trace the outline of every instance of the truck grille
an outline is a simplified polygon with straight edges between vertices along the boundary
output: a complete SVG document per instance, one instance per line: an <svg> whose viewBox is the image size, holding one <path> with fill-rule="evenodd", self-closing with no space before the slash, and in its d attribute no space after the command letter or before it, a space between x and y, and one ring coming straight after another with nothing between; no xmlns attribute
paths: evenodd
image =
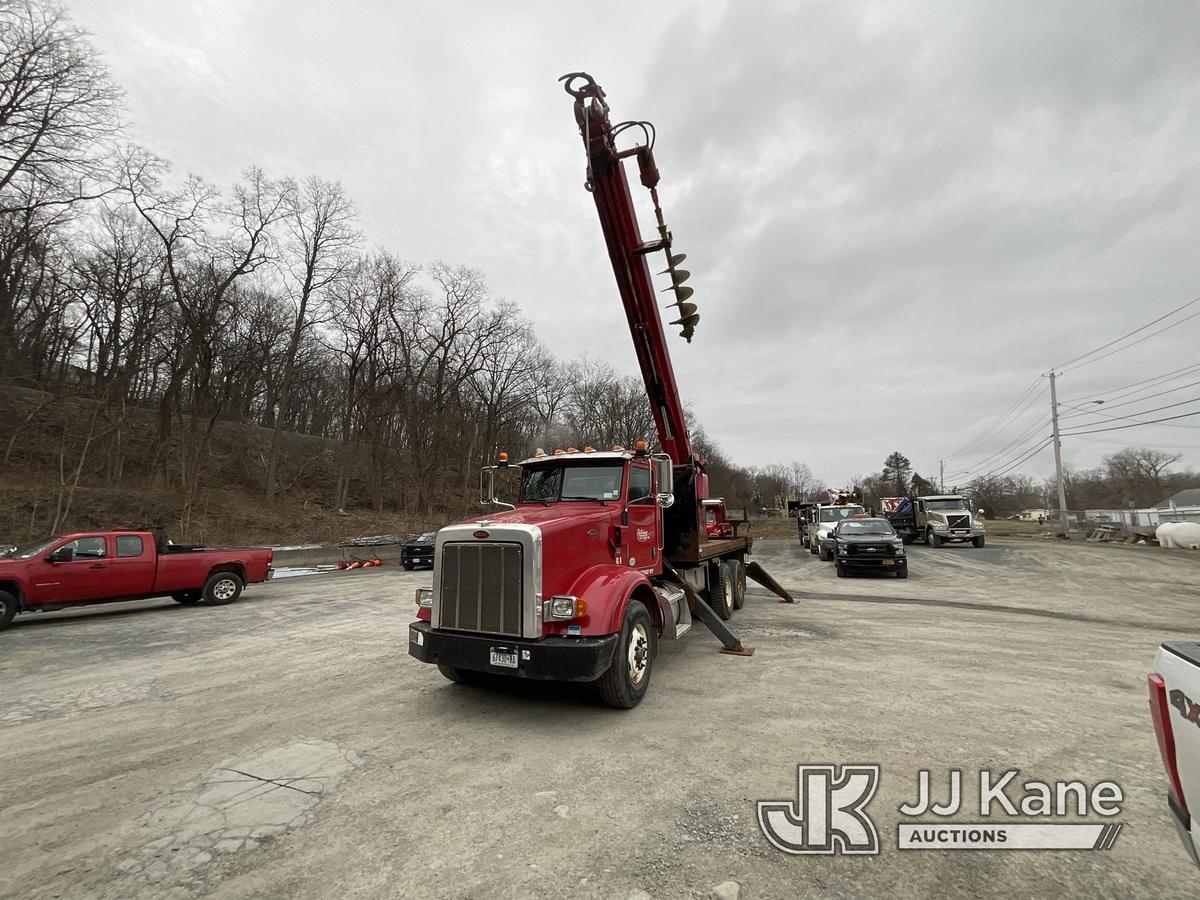
<svg viewBox="0 0 1200 900"><path fill-rule="evenodd" d="M894 555L894 549L892 544L888 543L871 544L855 543L847 543L848 555L859 555L872 558L880 558Z"/></svg>
<svg viewBox="0 0 1200 900"><path fill-rule="evenodd" d="M969 529L970 525L969 516L947 516L948 527L953 530L962 529Z"/></svg>
<svg viewBox="0 0 1200 900"><path fill-rule="evenodd" d="M440 627L451 629L517 636L521 634L523 582L522 546L512 543L448 543L443 546L440 591Z"/></svg>

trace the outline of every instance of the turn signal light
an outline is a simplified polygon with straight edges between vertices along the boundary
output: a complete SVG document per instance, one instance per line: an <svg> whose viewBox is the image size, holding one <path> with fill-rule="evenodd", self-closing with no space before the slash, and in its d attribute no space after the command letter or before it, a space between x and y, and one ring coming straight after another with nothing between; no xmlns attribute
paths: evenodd
<svg viewBox="0 0 1200 900"><path fill-rule="evenodd" d="M587 615L587 602L582 598L569 595L555 596L545 602L545 618L549 620L562 621L583 617Z"/></svg>

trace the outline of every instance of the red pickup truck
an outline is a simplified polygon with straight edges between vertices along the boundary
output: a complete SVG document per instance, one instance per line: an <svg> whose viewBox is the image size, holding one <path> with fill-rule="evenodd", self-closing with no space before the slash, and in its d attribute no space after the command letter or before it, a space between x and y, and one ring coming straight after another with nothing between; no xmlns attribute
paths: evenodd
<svg viewBox="0 0 1200 900"><path fill-rule="evenodd" d="M8 626L18 612L49 611L76 605L170 596L180 604L228 604L238 599L245 585L271 579L272 550L264 548L212 549L171 544L149 532L113 531L64 535L13 548L0 555L0 630Z"/></svg>

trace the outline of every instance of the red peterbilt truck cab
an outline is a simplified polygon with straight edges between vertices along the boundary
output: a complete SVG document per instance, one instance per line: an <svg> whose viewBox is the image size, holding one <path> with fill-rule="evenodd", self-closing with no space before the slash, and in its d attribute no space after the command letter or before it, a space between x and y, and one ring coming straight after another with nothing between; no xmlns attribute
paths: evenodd
<svg viewBox="0 0 1200 900"><path fill-rule="evenodd" d="M173 545L149 532L111 531L62 535L12 549L0 555L0 629L7 627L18 613L59 610L70 606L170 596L181 604L190 605L204 601L213 606L235 602L246 584L268 581L272 574L272 550L264 548L212 549Z"/></svg>
<svg viewBox="0 0 1200 900"><path fill-rule="evenodd" d="M481 672L539 679L597 682L603 701L627 709L641 700L648 686L658 641L679 639L690 629L695 615L716 631L730 653L748 653L722 624L744 603L750 537L704 538L687 548L668 544L670 511L675 507L673 465L668 458L617 447L607 453L589 450L541 454L521 462L519 501L515 508L442 528L436 539L433 586L417 590L418 620L410 626L410 655L437 666L448 679L465 683ZM506 465L484 469L490 486L493 471Z"/></svg>

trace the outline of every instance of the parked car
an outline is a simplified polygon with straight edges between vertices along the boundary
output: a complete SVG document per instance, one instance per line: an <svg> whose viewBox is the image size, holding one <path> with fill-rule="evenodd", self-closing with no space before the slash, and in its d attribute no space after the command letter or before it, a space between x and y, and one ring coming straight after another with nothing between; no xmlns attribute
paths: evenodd
<svg viewBox="0 0 1200 900"><path fill-rule="evenodd" d="M832 556L838 577L845 577L852 572L871 571L894 573L897 578L908 578L907 557L903 541L889 522L881 518L856 518L841 520L833 530L830 538L833 550Z"/></svg>
<svg viewBox="0 0 1200 900"><path fill-rule="evenodd" d="M235 602L247 584L268 581L272 574L272 550L265 548L214 549L172 544L148 532L116 531L61 535L10 549L0 557L0 629L7 627L18 613L55 610L77 605L167 597L187 606L204 601L212 606Z"/></svg>
<svg viewBox="0 0 1200 900"><path fill-rule="evenodd" d="M1200 800L1200 641L1169 641L1161 644L1156 655L1155 670L1148 678L1151 716L1168 785L1166 800L1176 830L1188 856L1195 863L1200 864L1200 828L1197 824Z"/></svg>
<svg viewBox="0 0 1200 900"><path fill-rule="evenodd" d="M424 532L417 537L404 543L401 548L401 562L404 569L410 571L419 566L432 568L434 563L434 551L437 532Z"/></svg>

